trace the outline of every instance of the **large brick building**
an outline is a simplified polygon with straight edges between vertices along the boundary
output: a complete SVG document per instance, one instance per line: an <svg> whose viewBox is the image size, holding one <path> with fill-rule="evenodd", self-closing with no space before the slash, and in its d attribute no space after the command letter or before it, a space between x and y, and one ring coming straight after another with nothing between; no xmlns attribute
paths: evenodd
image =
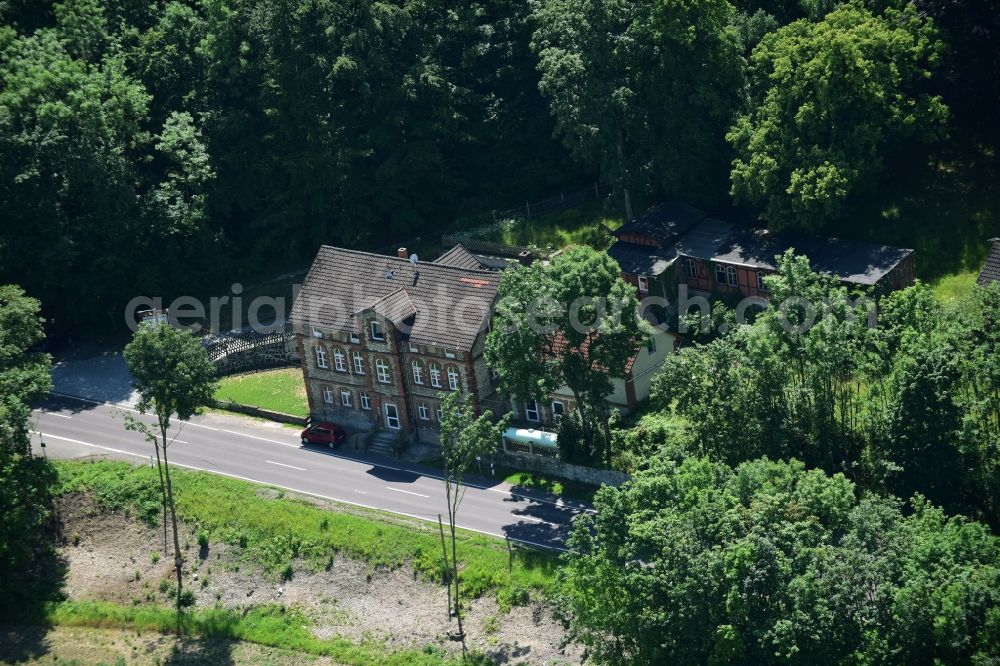
<svg viewBox="0 0 1000 666"><path fill-rule="evenodd" d="M468 395L476 410L491 409L497 414L510 410L522 423L552 426L560 415L577 407L567 388L555 391L546 403L516 404L497 392L495 379L483 358L486 337L500 281L500 271L518 261L475 254L458 245L433 262L410 261L403 247L396 257L322 246L296 299L290 319L294 327L312 418L368 430L373 428L410 434L428 442L438 439L440 391L460 391ZM649 395L651 378L674 347L674 334L659 330L630 360L624 377L613 379L614 390L608 400L610 406L628 413Z"/></svg>
<svg viewBox="0 0 1000 666"><path fill-rule="evenodd" d="M324 246L319 252L294 303L290 319L295 331L312 417L366 429L377 428L408 433L434 441L440 420L438 392L454 391L468 394L476 409L502 407L483 357L485 339L501 276L466 250L457 247L434 262L411 261L402 247L396 257Z"/></svg>

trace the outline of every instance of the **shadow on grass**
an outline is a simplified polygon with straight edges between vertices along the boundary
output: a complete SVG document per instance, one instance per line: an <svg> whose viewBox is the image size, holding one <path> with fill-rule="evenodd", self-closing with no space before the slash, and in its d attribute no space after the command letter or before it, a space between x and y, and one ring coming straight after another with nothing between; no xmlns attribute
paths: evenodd
<svg viewBox="0 0 1000 666"><path fill-rule="evenodd" d="M162 663L172 665L203 665L218 666L235 663L233 656L234 641L224 639L205 639L186 637L182 637L175 642L170 653Z"/></svg>
<svg viewBox="0 0 1000 666"><path fill-rule="evenodd" d="M834 235L910 247L916 250L916 276L928 282L949 274L979 269L988 249L986 240L1000 234L1000 177L995 156L987 149L967 137L957 135L937 152L895 155L888 161L886 181L877 193L860 202L852 219L845 222L842 229L834 229Z"/></svg>

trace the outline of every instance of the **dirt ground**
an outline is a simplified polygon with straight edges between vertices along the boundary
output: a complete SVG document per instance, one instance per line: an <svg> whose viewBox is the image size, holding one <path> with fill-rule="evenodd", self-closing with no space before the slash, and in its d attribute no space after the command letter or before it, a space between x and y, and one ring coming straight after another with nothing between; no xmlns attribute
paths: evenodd
<svg viewBox="0 0 1000 666"><path fill-rule="evenodd" d="M233 664L248 664L274 666L291 666L301 664L320 666L335 666L331 659L242 642L214 639L181 638L156 634L140 634L126 630L73 627L55 627L48 629L33 627L11 627L0 631L0 663L11 663L36 665L43 664L115 665L158 666L169 664L173 666L225 666Z"/></svg>
<svg viewBox="0 0 1000 666"><path fill-rule="evenodd" d="M207 549L199 549L193 526L182 526L182 548L186 548L186 585L196 591L196 606L242 607L273 602L299 608L314 621L314 632L320 637L344 636L356 641L374 639L396 648L420 648L433 643L456 655L460 652L459 644L447 638L455 626L446 615L446 589L419 579L407 568L392 570L370 569L365 563L343 558L334 559L330 569L316 571L295 561L291 580L283 581L246 561L238 547L212 542ZM59 508L64 533L63 555L68 564L65 592L72 599L102 599L124 604L145 603L169 604L169 590L164 587L174 577L164 549L162 528L152 528L118 513L103 512L83 495L62 497ZM485 652L498 664L580 664L583 654L578 645L562 646L565 632L546 607L538 603L501 614L493 597L473 601L465 617L470 646Z"/></svg>

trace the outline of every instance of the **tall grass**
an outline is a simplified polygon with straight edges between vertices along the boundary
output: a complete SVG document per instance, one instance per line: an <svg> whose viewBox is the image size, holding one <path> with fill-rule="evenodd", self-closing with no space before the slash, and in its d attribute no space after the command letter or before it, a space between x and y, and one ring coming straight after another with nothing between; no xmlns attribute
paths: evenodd
<svg viewBox="0 0 1000 666"><path fill-rule="evenodd" d="M307 501L266 493L266 486L205 473L177 470L173 471L174 493L179 518L207 532L211 538L242 547L249 557L270 572L281 572L295 557L316 568L326 565L334 553L365 562L374 567L396 568L408 564L426 580L441 581L441 544L436 524L341 505L334 510L322 509ZM460 531L458 547L465 596L475 598L493 591L500 599L509 598L511 589L534 589L544 594L553 590L558 560L552 553L516 548L511 566L506 545L496 538ZM152 524L159 519L158 482L154 469L117 462L86 462L60 461L56 463L60 481L59 492L81 491L90 493L103 507L115 510L129 509Z"/></svg>
<svg viewBox="0 0 1000 666"><path fill-rule="evenodd" d="M432 666L456 662L445 659L438 650L431 648L423 651L409 650L393 652L377 642L356 643L341 637L319 639L310 630L310 622L300 611L273 605L259 606L244 610L217 608L183 612L179 617L174 609L154 606L124 606L102 601L64 601L47 606L47 621L58 625L124 629L142 632L174 633L179 625L183 634L242 641L316 655L329 656L338 663L353 666L381 665L386 666Z"/></svg>
<svg viewBox="0 0 1000 666"><path fill-rule="evenodd" d="M979 270L973 270L944 275L931 283L934 295L942 302L950 302L966 296L972 291L972 287L975 283L979 273Z"/></svg>

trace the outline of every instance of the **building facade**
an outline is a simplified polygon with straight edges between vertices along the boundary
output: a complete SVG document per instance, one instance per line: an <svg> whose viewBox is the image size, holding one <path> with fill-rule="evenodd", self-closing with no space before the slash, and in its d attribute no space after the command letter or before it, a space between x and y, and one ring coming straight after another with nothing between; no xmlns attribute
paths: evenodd
<svg viewBox="0 0 1000 666"><path fill-rule="evenodd" d="M625 376L612 378L613 391L607 400L609 408L618 410L625 414L635 410L641 401L648 399L653 378L663 364L665 358L674 352L676 344L676 335L666 330L656 330L647 343L638 349L630 359L625 371ZM576 399L567 387L562 387L550 395L548 402L511 403L510 408L516 420L528 426L555 428L558 418L564 414L576 409Z"/></svg>
<svg viewBox="0 0 1000 666"><path fill-rule="evenodd" d="M476 411L501 404L482 355L500 276L494 271L453 266L446 263L411 261L402 248L397 258L330 247L322 247L293 306L291 321L295 331L312 418L364 429L376 428L436 441L440 419L440 393L457 392L469 396L470 403Z"/></svg>
<svg viewBox="0 0 1000 666"><path fill-rule="evenodd" d="M777 271L776 256L790 249L808 257L814 270L834 277L849 285L871 289L876 293L884 293L909 286L915 279L914 254L910 249L860 242L783 233L773 233L763 229L716 219L683 203L665 203L655 207L616 230L617 240L608 251L621 267L624 279L635 285L640 297L657 296L676 303L679 285L686 285L691 292L708 295L769 298L765 278Z"/></svg>

